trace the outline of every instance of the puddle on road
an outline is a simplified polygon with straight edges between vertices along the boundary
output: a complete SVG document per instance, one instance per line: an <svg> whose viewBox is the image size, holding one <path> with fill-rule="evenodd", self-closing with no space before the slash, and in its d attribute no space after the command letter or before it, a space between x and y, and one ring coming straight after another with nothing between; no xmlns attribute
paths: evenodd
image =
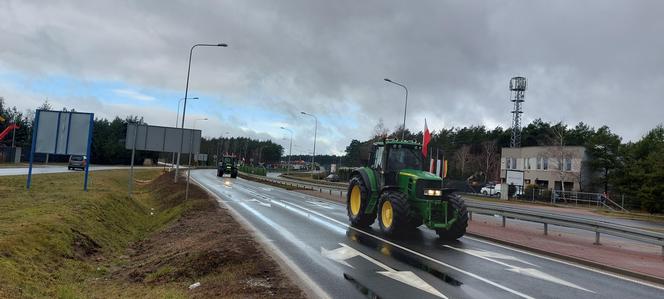
<svg viewBox="0 0 664 299"><path fill-rule="evenodd" d="M450 275L433 268L422 262L418 258L410 256L409 254L403 253L401 249L395 248L389 244L385 243L374 238L355 231L351 229L346 232L348 239L349 239L357 243L377 250L382 254L393 258L398 261L408 265L426 272L453 286L461 286L463 283L454 278Z"/></svg>
<svg viewBox="0 0 664 299"><path fill-rule="evenodd" d="M353 277L346 273L343 274L343 275L345 279L351 283L360 293L365 295L368 298L375 299L379 299L381 298L370 289L363 285L358 281L353 278Z"/></svg>

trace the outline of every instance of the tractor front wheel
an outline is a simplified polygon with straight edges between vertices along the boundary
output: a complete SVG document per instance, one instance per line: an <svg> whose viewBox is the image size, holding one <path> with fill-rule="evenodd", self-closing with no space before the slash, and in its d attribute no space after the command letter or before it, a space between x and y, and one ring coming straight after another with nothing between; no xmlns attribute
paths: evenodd
<svg viewBox="0 0 664 299"><path fill-rule="evenodd" d="M459 196L455 194L450 194L452 195L448 195L448 208L450 211L451 216L456 216L456 219L452 225L449 229L440 229L436 230L437 233L440 239L450 241L458 239L466 233L466 229L468 225L468 214L466 206L463 199Z"/></svg>
<svg viewBox="0 0 664 299"><path fill-rule="evenodd" d="M414 218L415 216L411 210L408 201L407 195L399 191L386 191L380 196L379 211L379 223L382 231L387 234L393 235L413 228L414 224Z"/></svg>
<svg viewBox="0 0 664 299"><path fill-rule="evenodd" d="M369 190L365 183L360 176L354 176L350 181L347 194L347 214L352 225L358 227L368 227L375 221L376 215L375 213L366 213L366 210L369 203Z"/></svg>

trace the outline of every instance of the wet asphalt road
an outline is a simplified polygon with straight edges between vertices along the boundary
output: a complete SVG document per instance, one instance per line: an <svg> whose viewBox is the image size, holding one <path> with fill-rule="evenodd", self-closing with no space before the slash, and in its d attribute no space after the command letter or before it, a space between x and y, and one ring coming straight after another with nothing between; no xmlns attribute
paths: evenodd
<svg viewBox="0 0 664 299"><path fill-rule="evenodd" d="M192 179L216 195L222 204L235 211L268 240L269 247L276 248L291 264L313 291L313 297L348 298L364 298L373 295L383 298L662 298L664 287L627 278L469 237L450 243L440 242L434 232L422 227L406 239L393 239L380 234L376 222L370 230L360 230L348 227L345 206L311 196L241 179L217 178L213 169L192 171Z"/></svg>

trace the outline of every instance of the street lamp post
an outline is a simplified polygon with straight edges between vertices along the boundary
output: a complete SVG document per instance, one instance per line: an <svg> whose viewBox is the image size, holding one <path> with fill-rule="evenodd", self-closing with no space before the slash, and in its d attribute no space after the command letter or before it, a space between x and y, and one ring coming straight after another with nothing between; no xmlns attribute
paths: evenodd
<svg viewBox="0 0 664 299"><path fill-rule="evenodd" d="M293 131L290 129L283 127L280 128L289 132L290 132L290 138L289 151L289 155L287 167L287 174L290 174L291 159L292 153L292 145Z"/></svg>
<svg viewBox="0 0 664 299"><path fill-rule="evenodd" d="M302 111L301 114L310 116L314 118L315 120L314 142L313 147L312 160L311 165L312 163L312 176L315 170L315 151L316 147L317 129L317 118L315 115Z"/></svg>
<svg viewBox="0 0 664 299"><path fill-rule="evenodd" d="M185 99L183 98L178 101L175 126L177 128L179 120L179 111L181 102ZM175 160L175 153L174 151L172 157L171 161L171 165L170 169L172 170ZM198 99L198 97L192 97L194 98L189 98L192 99Z"/></svg>
<svg viewBox="0 0 664 299"><path fill-rule="evenodd" d="M194 137L194 132L196 125L196 121L201 120L206 121L209 119L207 118L194 119L193 124L192 132L190 136L189 156L188 166L187 173L187 177L185 195L185 200L189 199L188 198L189 190L190 177L190 173L192 166L191 160L193 149L193 145L194 145L193 141Z"/></svg>
<svg viewBox="0 0 664 299"><path fill-rule="evenodd" d="M402 140L406 139L405 138L405 131L406 127L405 126L406 120L406 116L408 97L408 91L407 87L403 84L393 81L387 78L384 79L384 80L390 83L403 87L405 90L405 103L403 120L402 135Z"/></svg>
<svg viewBox="0 0 664 299"><path fill-rule="evenodd" d="M227 44L223 43L216 44L196 44L191 47L190 51L187 76L186 82L186 86L184 98L183 112L182 119L182 124L181 128L184 129L184 125L186 112L187 103L188 89L190 75L191 61L194 48L198 46L215 47L227 47ZM176 168L174 182L177 183L178 172L179 170L180 158L183 147L184 138L184 134L185 133L181 132L181 140L180 149L178 153Z"/></svg>

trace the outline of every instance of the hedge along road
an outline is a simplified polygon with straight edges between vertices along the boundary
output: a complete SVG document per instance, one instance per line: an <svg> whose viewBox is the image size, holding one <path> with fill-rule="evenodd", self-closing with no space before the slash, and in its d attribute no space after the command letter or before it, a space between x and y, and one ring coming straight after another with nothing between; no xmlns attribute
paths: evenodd
<svg viewBox="0 0 664 299"><path fill-rule="evenodd" d="M660 298L664 287L542 256L469 237L448 243L439 241L435 233L422 227L406 239L394 239L381 235L376 224L368 230L359 230L348 226L345 205L324 200L311 196L241 179L217 178L214 170L194 170L191 176L196 182L215 195L222 204L248 222L262 238L269 250L276 251L303 284L303 288L313 297L352 298L366 298L367 294L385 298L565 298L573 297L592 298Z"/></svg>

